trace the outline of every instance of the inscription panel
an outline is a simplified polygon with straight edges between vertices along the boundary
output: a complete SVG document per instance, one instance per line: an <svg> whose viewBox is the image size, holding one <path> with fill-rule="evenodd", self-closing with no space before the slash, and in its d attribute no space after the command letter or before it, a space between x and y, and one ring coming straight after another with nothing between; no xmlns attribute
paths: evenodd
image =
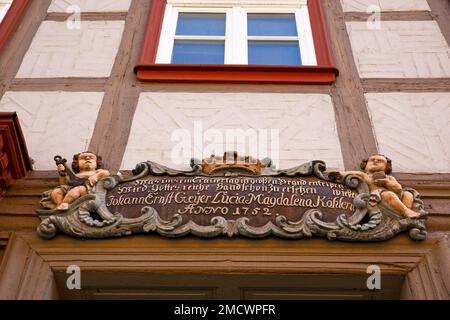
<svg viewBox="0 0 450 320"><path fill-rule="evenodd" d="M106 197L106 205L110 212L122 214L126 218L136 218L140 216L142 208L150 206L156 210L162 219L171 220L175 214L180 214L185 222L192 220L200 225L209 225L212 217L221 216L229 220L233 220L243 217L251 218L249 224L256 227L265 225L269 221L274 222L277 216L284 216L291 221L299 221L306 211L312 209L320 209L323 214L323 221L332 222L341 214L351 215L354 211L353 200L357 195L354 191L340 184L324 181L314 177L289 178L285 177L210 177L196 176L194 177L151 177L121 184L112 190L108 191Z"/></svg>
<svg viewBox="0 0 450 320"><path fill-rule="evenodd" d="M175 170L150 161L139 163L130 178L119 175L104 177L85 195L74 201L66 211L47 209L37 211L42 220L36 232L45 239L52 239L59 230L76 237L85 238L104 238L153 233L172 238L190 235L205 238L243 236L250 238L262 238L272 235L287 239L301 239L315 236L344 241L385 241L404 231L409 231L410 238L417 241L426 239L427 232L424 224L427 214L418 192L410 188L403 188L402 192L410 192L413 202L411 212L419 214L417 218L409 217L390 205L378 188L372 193L365 179L367 172L355 173L326 172L326 165L323 161L317 160L284 170L275 170L270 159L256 160L246 156L240 164L238 154L226 154L222 158L213 156L207 159L191 161L192 171ZM45 205L52 191L44 193L41 203Z"/></svg>

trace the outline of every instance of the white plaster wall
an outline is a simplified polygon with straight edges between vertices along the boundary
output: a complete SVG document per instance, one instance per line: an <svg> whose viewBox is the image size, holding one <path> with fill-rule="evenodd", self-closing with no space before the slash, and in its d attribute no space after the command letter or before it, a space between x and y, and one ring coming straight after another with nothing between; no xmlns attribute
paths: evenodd
<svg viewBox="0 0 450 320"><path fill-rule="evenodd" d="M381 30L369 30L365 22L348 22L347 27L356 64L361 78L431 78L450 77L450 50L442 34L436 21L381 21Z"/></svg>
<svg viewBox="0 0 450 320"><path fill-rule="evenodd" d="M129 8L132 0L53 0L47 12L67 12L68 7L78 7L80 10L80 12L126 12ZM71 9L70 12L74 12Z"/></svg>
<svg viewBox="0 0 450 320"><path fill-rule="evenodd" d="M345 12L367 12L369 6L377 6L383 11L431 11L431 10L426 0L341 0L341 3Z"/></svg>
<svg viewBox="0 0 450 320"><path fill-rule="evenodd" d="M124 21L82 21L80 29L72 29L68 28L66 22L44 21L39 28L17 74L18 78L72 77L107 77L110 75L121 40L124 27Z"/></svg>
<svg viewBox="0 0 450 320"><path fill-rule="evenodd" d="M70 161L74 153L86 150L89 145L103 97L103 93L97 92L6 92L0 103L0 111L13 111L17 112L27 145L30 156L34 161L34 170L51 170L55 169L53 158L57 153Z"/></svg>
<svg viewBox="0 0 450 320"><path fill-rule="evenodd" d="M279 146L275 144L276 139L271 140L261 135L259 141L266 141L269 147L266 154L261 147L253 156L263 158L269 154L273 159L279 149L279 168L289 168L316 159L325 160L329 167L343 167L343 162L336 127L332 102L330 95L278 93L171 93L155 92L155 93L141 93L121 168L132 169L136 164L145 160L151 160L176 168L188 168L190 158L192 154L198 158L210 156L207 151L209 143L205 140L197 150L206 152L202 155L191 153L177 161L171 158L172 151L180 140L171 141L171 134L178 129L187 129L182 136L191 136L192 143L196 120L200 122L204 132L215 127L224 136L227 129L254 129L258 135L258 130L279 129ZM222 148L230 151L244 146L237 144ZM242 151L250 154L249 148ZM214 154L221 155L217 149ZM191 143L191 150L195 147Z"/></svg>
<svg viewBox="0 0 450 320"><path fill-rule="evenodd" d="M385 154L393 160L394 171L402 172L450 173L450 93L368 93L366 97L378 144L381 153Z"/></svg>

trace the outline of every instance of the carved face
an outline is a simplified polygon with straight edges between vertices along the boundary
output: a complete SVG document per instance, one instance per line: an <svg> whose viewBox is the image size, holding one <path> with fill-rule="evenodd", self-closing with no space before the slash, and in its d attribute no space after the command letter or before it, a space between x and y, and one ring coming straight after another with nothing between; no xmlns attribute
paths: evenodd
<svg viewBox="0 0 450 320"><path fill-rule="evenodd" d="M95 154L89 153L81 153L78 158L78 163L80 171L92 171L96 169L97 167L97 157Z"/></svg>
<svg viewBox="0 0 450 320"><path fill-rule="evenodd" d="M372 155L368 160L366 168L366 171L372 173L381 171L385 171L385 170L387 166L387 160L384 156L380 155Z"/></svg>

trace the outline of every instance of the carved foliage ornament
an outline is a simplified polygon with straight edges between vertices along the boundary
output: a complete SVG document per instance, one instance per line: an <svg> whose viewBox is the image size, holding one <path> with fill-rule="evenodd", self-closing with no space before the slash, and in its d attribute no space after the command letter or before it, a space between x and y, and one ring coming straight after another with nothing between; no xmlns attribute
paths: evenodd
<svg viewBox="0 0 450 320"><path fill-rule="evenodd" d="M36 211L42 220L36 231L42 238L51 239L60 231L71 236L83 238L110 238L142 233L155 233L167 237L182 237L190 234L200 237L208 238L226 235L230 237L239 235L251 238L262 238L271 235L288 239L310 238L314 236L343 241L385 241L404 231L408 231L412 240L425 240L427 232L424 223L427 216L418 192L409 188L402 188L389 173L386 157L379 155L371 156L363 167L364 172L327 172L324 161L313 161L288 170L276 170L269 159L255 160L248 157L240 158L231 152L232 156L219 158L213 157L201 161L191 160L191 171L178 171L150 161L137 164L132 177L112 176L92 166L91 171L102 177L94 186L86 186L87 192L81 194L65 208L60 209L47 204L52 191L44 194L43 208Z"/></svg>

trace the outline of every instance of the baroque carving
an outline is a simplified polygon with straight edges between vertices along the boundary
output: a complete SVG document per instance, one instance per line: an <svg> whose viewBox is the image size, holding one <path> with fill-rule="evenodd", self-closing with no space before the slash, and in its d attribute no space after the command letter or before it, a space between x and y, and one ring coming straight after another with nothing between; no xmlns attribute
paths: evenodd
<svg viewBox="0 0 450 320"><path fill-rule="evenodd" d="M60 186L44 193L40 204L45 208L50 209L62 210L63 211L68 209L70 204L82 196L95 193L95 187L98 181L102 178L110 175L109 171L101 169L102 162L102 158L92 152L86 151L73 156L72 171L67 165L67 160L62 158L61 156L55 156L54 159L58 170Z"/></svg>
<svg viewBox="0 0 450 320"><path fill-rule="evenodd" d="M44 208L37 211L42 220L37 229L38 234L45 239L51 239L59 231L75 237L86 238L101 238L118 237L141 233L156 233L166 237L181 237L191 234L199 237L208 238L226 235L230 237L239 235L251 238L261 238L273 235L288 239L310 238L314 236L343 241L385 241L404 231L409 231L410 238L414 240L424 240L427 234L424 222L427 216L423 203L418 192L409 188L404 188L389 174L391 169L389 159L380 155L374 155L364 162L362 167L365 172L326 172L326 164L322 161L314 161L286 170L276 170L269 159L255 160L248 157L243 158L244 162L239 164L237 154L229 153L222 158L211 157L202 161L191 160L191 171L181 171L172 169L150 161L138 164L133 172L133 176L125 178L120 175L110 176L96 167L90 169L89 174L78 176L84 183L82 187L92 183L90 177L93 172L101 176L93 188L86 187L86 192L81 193L66 206L59 206L54 200L51 204L53 191L46 192L42 201ZM234 177L232 176L259 177L292 177L296 179L312 177L320 182L339 185L355 195L352 201L353 210L348 214L336 214L334 221L324 220L324 208L313 208L306 210L296 221L278 213L274 218L263 225L256 226L251 223L252 216L236 216L231 219L220 215L211 216L208 225L198 223L175 211L165 220L153 205L141 206L135 217L125 217L121 212L111 211L107 204L107 195L116 189L147 178L166 177ZM60 173L70 175L68 167L61 168L63 159L56 158ZM66 191L80 186L68 186Z"/></svg>

